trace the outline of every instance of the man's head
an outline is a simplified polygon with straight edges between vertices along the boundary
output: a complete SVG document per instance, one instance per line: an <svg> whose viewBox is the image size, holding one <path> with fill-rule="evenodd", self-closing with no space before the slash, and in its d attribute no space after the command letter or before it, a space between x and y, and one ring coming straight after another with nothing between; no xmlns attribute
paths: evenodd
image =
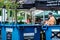
<svg viewBox="0 0 60 40"><path fill-rule="evenodd" d="M52 15L52 13L48 13L50 14L47 16L51 17Z"/></svg>

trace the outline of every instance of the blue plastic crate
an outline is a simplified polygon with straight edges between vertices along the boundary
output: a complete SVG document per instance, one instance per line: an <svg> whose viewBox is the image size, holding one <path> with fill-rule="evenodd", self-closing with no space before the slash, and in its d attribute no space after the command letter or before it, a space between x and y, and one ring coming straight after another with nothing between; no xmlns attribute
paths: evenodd
<svg viewBox="0 0 60 40"><path fill-rule="evenodd" d="M60 25L56 25L52 26L43 26L43 28L42 28L45 32L46 40L60 40Z"/></svg>
<svg viewBox="0 0 60 40"><path fill-rule="evenodd" d="M18 30L19 28L18 32L19 30L19 37L20 39L18 40L22 39L21 40L27 39L34 40L40 40L40 37L41 25L37 25L25 24L21 24L23 25L18 25Z"/></svg>
<svg viewBox="0 0 60 40"><path fill-rule="evenodd" d="M32 40L40 40L40 37L41 25L37 25L27 24L2 24L0 25L1 29L1 32L2 40L25 40L23 39L28 38Z"/></svg>

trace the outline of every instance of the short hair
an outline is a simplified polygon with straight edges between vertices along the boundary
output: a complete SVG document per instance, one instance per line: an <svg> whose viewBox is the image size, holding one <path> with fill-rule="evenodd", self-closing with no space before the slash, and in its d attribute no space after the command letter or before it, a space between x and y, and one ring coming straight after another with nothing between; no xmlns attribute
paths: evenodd
<svg viewBox="0 0 60 40"><path fill-rule="evenodd" d="M52 15L52 13L49 13L49 15Z"/></svg>

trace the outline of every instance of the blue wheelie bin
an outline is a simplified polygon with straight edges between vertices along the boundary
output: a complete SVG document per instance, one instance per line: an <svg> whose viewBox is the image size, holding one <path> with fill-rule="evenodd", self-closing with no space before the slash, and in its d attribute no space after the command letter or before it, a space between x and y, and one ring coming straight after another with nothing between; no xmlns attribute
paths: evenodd
<svg viewBox="0 0 60 40"><path fill-rule="evenodd" d="M43 28L42 28L45 32L46 40L60 40L60 25L56 25L52 26L43 26Z"/></svg>
<svg viewBox="0 0 60 40"><path fill-rule="evenodd" d="M20 24L22 25L17 25L18 31L19 33L19 37L18 35L19 40L40 40L40 37L41 25L37 25L33 24L35 25L31 24Z"/></svg>
<svg viewBox="0 0 60 40"><path fill-rule="evenodd" d="M18 31L16 27L16 24L12 25L13 24L1 24L0 27L0 40L19 40L18 35Z"/></svg>
<svg viewBox="0 0 60 40"><path fill-rule="evenodd" d="M29 25L25 24L1 24L0 27L0 40L40 40L40 37L41 25L37 25L27 24Z"/></svg>

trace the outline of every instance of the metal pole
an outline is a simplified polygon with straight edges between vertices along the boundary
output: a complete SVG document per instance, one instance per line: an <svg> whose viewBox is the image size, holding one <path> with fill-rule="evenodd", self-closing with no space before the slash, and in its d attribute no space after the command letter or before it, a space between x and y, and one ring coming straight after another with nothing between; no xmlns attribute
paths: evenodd
<svg viewBox="0 0 60 40"><path fill-rule="evenodd" d="M32 25L34 23L33 20L33 14L34 16L33 11L34 10L31 11L32 15Z"/></svg>
<svg viewBox="0 0 60 40"><path fill-rule="evenodd" d="M34 8L32 8L30 12L31 12L32 20L32 24L34 24L34 11L36 10L35 6Z"/></svg>
<svg viewBox="0 0 60 40"><path fill-rule="evenodd" d="M17 5L15 8L15 13L16 11L15 16L15 24L17 24ZM16 0L15 5L17 2L17 0Z"/></svg>
<svg viewBox="0 0 60 40"><path fill-rule="evenodd" d="M5 4L2 9L2 21L5 25L5 16L6 15L5 11L6 13Z"/></svg>
<svg viewBox="0 0 60 40"><path fill-rule="evenodd" d="M28 12L25 11L25 22L27 20L27 16ZM27 11L28 11L28 10L27 9Z"/></svg>
<svg viewBox="0 0 60 40"><path fill-rule="evenodd" d="M34 25L35 23L35 10L34 12Z"/></svg>
<svg viewBox="0 0 60 40"><path fill-rule="evenodd" d="M43 23L45 20L45 11L44 9L43 18Z"/></svg>

